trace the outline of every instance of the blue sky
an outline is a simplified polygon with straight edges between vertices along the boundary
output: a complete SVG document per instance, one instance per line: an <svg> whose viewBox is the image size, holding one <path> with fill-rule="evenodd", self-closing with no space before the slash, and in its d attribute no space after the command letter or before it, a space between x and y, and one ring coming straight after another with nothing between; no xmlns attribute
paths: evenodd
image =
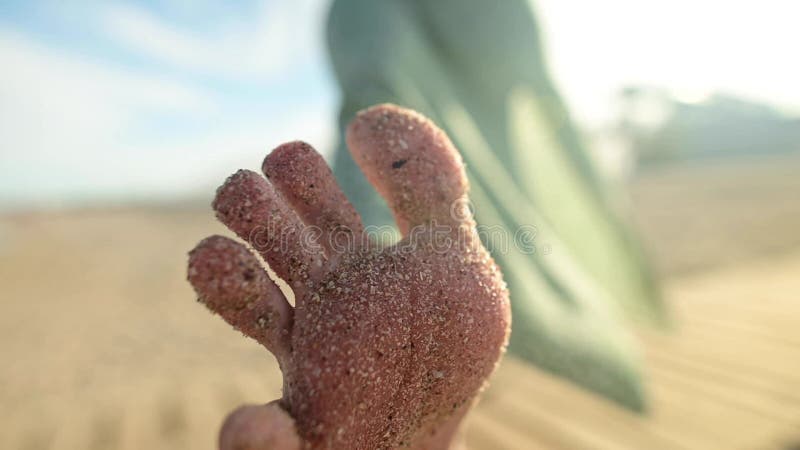
<svg viewBox="0 0 800 450"><path fill-rule="evenodd" d="M327 149L335 135L336 90L326 64L321 34L325 8L323 2L302 0L289 2L175 2L157 3L65 2L4 2L0 8L0 58L5 68L0 75L0 201L10 207L29 201L53 207L79 200L147 199L182 196L203 189L210 192L225 174L242 166L257 167L265 151L285 140L300 138Z"/></svg>
<svg viewBox="0 0 800 450"><path fill-rule="evenodd" d="M230 2L175 0L159 2L117 2L5 1L0 3L0 208L55 207L97 201L170 199L199 193L209 196L226 175L240 167L256 168L267 150L286 140L303 139L328 153L335 138L338 95L326 58L322 32L327 0L282 0ZM773 0L730 2L676 0L672 2L545 0L538 2L552 71L579 121L587 127L600 126L614 118L613 92L628 83L663 85L685 99L698 100L719 90L768 102L793 113L800 110L800 65L793 61L800 30L795 24L800 12L797 2Z"/></svg>

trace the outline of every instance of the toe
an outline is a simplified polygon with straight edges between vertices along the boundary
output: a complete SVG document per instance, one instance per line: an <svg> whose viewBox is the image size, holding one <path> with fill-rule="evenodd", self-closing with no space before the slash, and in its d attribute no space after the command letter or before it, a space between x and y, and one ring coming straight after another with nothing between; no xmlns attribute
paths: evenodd
<svg viewBox="0 0 800 450"><path fill-rule="evenodd" d="M461 157L445 133L419 113L390 104L375 106L360 112L348 128L347 141L354 159L364 172L367 178L385 199L393 211L399 228L404 235L413 227L434 220L450 224L456 219L450 211L467 193L467 182Z"/></svg>
<svg viewBox="0 0 800 450"><path fill-rule="evenodd" d="M324 159L309 145L303 142L297 141L281 145L270 153L265 160L262 167L264 173L275 188L294 209L306 224L317 226L321 231L320 243L331 257L352 249L362 235L363 227L359 215L344 195Z"/></svg>
<svg viewBox="0 0 800 450"><path fill-rule="evenodd" d="M202 241L190 253L188 272L188 278L197 293L199 301L203 303L213 312L220 315L223 319L246 335L256 340L269 349L280 361L288 355L288 342L292 319L292 309L274 282L270 279L258 260L244 245L222 236L212 236Z"/></svg>
<svg viewBox="0 0 800 450"><path fill-rule="evenodd" d="M305 225L294 210L286 203L264 177L252 171L240 170L229 178L218 190L213 205L219 219L233 231L258 251L278 276L284 280L295 290L303 290L308 282L319 277L324 271L324 253L318 241L319 237L315 230Z"/></svg>

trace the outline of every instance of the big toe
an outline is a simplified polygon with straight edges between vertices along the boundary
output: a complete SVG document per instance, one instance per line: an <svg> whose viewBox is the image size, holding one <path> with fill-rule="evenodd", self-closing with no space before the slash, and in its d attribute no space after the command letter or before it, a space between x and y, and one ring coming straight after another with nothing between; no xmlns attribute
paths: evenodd
<svg viewBox="0 0 800 450"><path fill-rule="evenodd" d="M405 235L412 227L434 220L447 223L452 221L451 209L454 203L465 197L467 190L467 181L461 157L446 134L428 119L417 112L389 104L381 104L360 112L347 129L347 141L354 159L370 182L386 200L393 212L399 228Z"/></svg>

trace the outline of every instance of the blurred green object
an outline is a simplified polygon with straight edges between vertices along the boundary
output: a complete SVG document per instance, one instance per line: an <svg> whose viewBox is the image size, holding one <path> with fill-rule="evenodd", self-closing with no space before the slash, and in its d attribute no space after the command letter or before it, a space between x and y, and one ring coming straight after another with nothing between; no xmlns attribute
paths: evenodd
<svg viewBox="0 0 800 450"><path fill-rule="evenodd" d="M442 0L335 0L329 14L328 40L333 66L343 92L342 131L359 109L387 101L418 110L443 128L463 155L467 168L477 220L483 229L497 225L505 229L511 245L484 239L503 271L512 296L513 326L510 352L635 410L645 409L637 352L620 313L651 322L662 322L664 315L658 289L634 237L612 208L608 189L596 172L546 71L534 14L528 1ZM334 160L335 173L367 224L392 224L390 212L359 171L341 141Z"/></svg>

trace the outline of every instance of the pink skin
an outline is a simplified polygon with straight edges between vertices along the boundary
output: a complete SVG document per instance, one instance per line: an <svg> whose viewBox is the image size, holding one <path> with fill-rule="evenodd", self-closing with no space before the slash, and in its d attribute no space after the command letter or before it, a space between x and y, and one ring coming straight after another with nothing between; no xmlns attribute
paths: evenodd
<svg viewBox="0 0 800 450"><path fill-rule="evenodd" d="M242 407L230 415L221 429L220 449L442 449L449 448L461 421L495 367L506 346L510 324L508 296L500 272L479 241L467 202L467 183L461 158L445 134L422 115L391 105L379 105L360 112L348 129L347 141L356 162L391 207L404 240L393 246L381 249L367 240L359 217L340 190L324 160L308 145L297 141L280 146L267 157L262 167L267 179L249 170L236 172L219 189L213 205L220 220L255 249L294 292L297 306L291 307L247 246L218 235L205 239L190 253L189 279L203 303L237 329L261 343L276 356L284 376L283 398L267 405Z"/></svg>

